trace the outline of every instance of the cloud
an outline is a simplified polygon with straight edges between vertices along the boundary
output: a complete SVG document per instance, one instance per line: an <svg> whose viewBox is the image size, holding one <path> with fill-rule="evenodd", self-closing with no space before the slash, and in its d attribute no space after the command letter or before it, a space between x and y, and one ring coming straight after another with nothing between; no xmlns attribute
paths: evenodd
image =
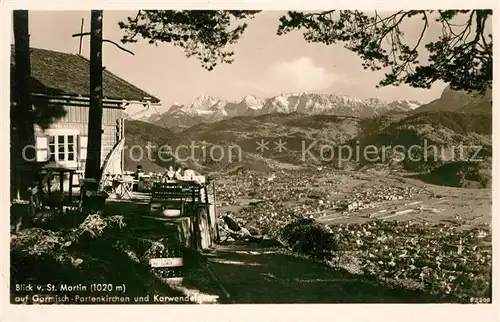
<svg viewBox="0 0 500 322"><path fill-rule="evenodd" d="M260 78L254 82L252 87L264 93L277 92L307 92L316 91L328 88L335 82L345 82L345 79L334 73L328 72L325 68L315 65L313 60L309 57L302 57L292 61L282 61L274 64L268 67Z"/></svg>

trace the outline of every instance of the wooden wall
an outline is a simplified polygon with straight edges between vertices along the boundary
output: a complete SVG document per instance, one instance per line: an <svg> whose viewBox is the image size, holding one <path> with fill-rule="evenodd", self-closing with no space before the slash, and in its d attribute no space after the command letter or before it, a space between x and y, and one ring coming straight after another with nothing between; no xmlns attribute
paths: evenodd
<svg viewBox="0 0 500 322"><path fill-rule="evenodd" d="M69 133L76 133L79 137L83 137L82 142L85 141L88 134L88 101L77 101L59 100L51 99L50 104L62 106L65 112L63 117L53 122L48 129L42 130L39 126L35 125L35 137L44 137L54 133L67 131ZM119 131L117 127L117 121L124 117L123 110L115 103L103 102L102 139L101 162L104 162L108 154L119 140ZM84 160L79 160L78 164L78 168L84 168Z"/></svg>

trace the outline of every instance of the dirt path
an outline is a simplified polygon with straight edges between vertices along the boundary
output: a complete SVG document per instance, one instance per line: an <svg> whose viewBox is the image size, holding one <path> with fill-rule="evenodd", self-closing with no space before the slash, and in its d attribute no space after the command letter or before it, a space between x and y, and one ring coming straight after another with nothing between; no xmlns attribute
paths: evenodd
<svg viewBox="0 0 500 322"><path fill-rule="evenodd" d="M402 289L385 287L344 271L339 271L325 265L301 258L286 254L282 251L254 246L243 246L232 245L228 246L218 246L215 252L208 257L209 267L222 285L220 303L391 303L426 302L433 301L427 295ZM226 290L230 294L230 298L224 298L223 294ZM213 284L210 290L213 294ZM203 286L198 288L203 292Z"/></svg>

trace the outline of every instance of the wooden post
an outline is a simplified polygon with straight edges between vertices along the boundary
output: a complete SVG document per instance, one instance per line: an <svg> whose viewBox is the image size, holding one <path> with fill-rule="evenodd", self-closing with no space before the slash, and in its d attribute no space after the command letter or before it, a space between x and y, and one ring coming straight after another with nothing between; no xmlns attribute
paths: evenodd
<svg viewBox="0 0 500 322"><path fill-rule="evenodd" d="M115 42L110 40L103 39L102 24L103 10L92 10L91 15L91 32L83 32L84 22L84 18L82 21L80 32L71 36L74 37L80 37L80 42L79 53L80 55L82 44L82 40L84 36L91 35L90 54L90 102L89 115L87 159L85 173L85 177L96 179L99 183L101 176L101 148L102 126L102 72L103 68L102 63L102 42L112 43L120 49L133 55L134 53L122 47Z"/></svg>
<svg viewBox="0 0 500 322"><path fill-rule="evenodd" d="M12 112L12 127L14 140L13 145L13 159L15 163L11 165L14 170L13 175L19 179L19 187L17 187L19 194L22 199L29 197L28 188L33 183L35 176L35 168L36 160L34 130L33 111L30 86L31 76L29 33L29 15L28 10L14 10L13 15L14 38L15 44L15 77L13 86L14 90L14 100L16 105Z"/></svg>
<svg viewBox="0 0 500 322"><path fill-rule="evenodd" d="M219 242L220 240L220 234L219 230L217 213L216 204L216 190L215 181L212 182L213 192L213 197L214 215L215 219L216 237L216 241Z"/></svg>
<svg viewBox="0 0 500 322"><path fill-rule="evenodd" d="M83 36L84 24L84 18L82 18L80 34L81 34L79 42L79 49L78 54L81 55L82 45Z"/></svg>
<svg viewBox="0 0 500 322"><path fill-rule="evenodd" d="M89 112L88 135L88 140L87 157L85 173L85 178L92 178L99 182L101 175L101 148L102 126L102 97L103 93L102 86L102 22L103 14L102 10L92 10L91 17L90 63L90 103Z"/></svg>
<svg viewBox="0 0 500 322"><path fill-rule="evenodd" d="M122 171L122 175L124 174L125 170L125 146L122 150L121 155L121 160L122 164L121 165ZM126 138L125 137L125 120L124 117L121 121L122 127L121 126L121 131L122 139ZM125 140L124 144L126 145L127 142Z"/></svg>

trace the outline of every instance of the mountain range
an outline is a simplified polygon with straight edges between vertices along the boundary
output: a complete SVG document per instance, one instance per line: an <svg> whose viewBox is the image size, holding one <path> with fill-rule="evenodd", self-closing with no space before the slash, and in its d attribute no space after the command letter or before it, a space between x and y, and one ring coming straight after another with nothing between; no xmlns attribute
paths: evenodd
<svg viewBox="0 0 500 322"><path fill-rule="evenodd" d="M301 93L297 94L283 94L264 99L253 96L246 96L240 100L231 101L203 95L198 97L192 104L188 105L173 104L163 115L156 114L140 119L142 121L169 128L177 132L200 123L212 123L238 116L257 116L276 113L299 113L307 115L340 115L366 118L389 113L408 112L422 106L421 102L403 100L386 102L376 98L362 99L339 95L328 94Z"/></svg>
<svg viewBox="0 0 500 322"><path fill-rule="evenodd" d="M490 90L483 97L446 88L439 98L427 104L421 105L417 102L403 101L384 103L379 100L359 100L330 95L302 94L298 95L283 95L262 101L249 95L236 104L203 95L189 106L174 105L167 113L151 117L149 122L127 120L126 143L143 145L151 141L157 146L167 144L172 146L189 145L193 142L210 150L211 146L230 148L238 145L242 149L241 161L224 158L215 162L204 158L204 154L197 150L195 159L184 165L206 173L213 171L229 171L239 168L267 171L281 167L312 165L319 163L313 157L303 161L304 143L307 148L312 144L311 153L315 156L321 155L323 146L335 147L348 145L354 148L369 146L383 147L400 145L406 148L426 142L441 147L465 146L465 156L476 152L475 147L482 146L480 157L489 158L492 154L492 95ZM439 167L442 161L428 162L404 162L397 165L412 172L427 171ZM168 164L164 162L142 160L141 165L150 172L164 169ZM357 168L369 165L361 160L341 164L348 168ZM258 151L258 142L269 142L266 150ZM136 166L136 162L126 159L126 165L131 171ZM286 142L286 148L282 151L276 149L277 142ZM182 149L179 160L187 160L186 149ZM327 161L322 165L336 166L336 161ZM170 122L172 127L160 126L161 122ZM193 124L179 122L182 118Z"/></svg>

